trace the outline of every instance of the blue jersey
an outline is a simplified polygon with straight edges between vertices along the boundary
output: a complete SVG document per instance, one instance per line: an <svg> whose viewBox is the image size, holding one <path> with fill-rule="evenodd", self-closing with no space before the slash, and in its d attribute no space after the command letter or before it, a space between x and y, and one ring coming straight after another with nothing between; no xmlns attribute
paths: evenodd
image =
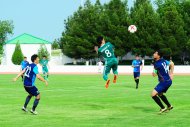
<svg viewBox="0 0 190 127"><path fill-rule="evenodd" d="M35 86L36 73L37 74L39 74L37 65L33 63L31 64L29 64L26 68L24 76L25 76L24 81L24 86L29 86L27 87Z"/></svg>
<svg viewBox="0 0 190 127"><path fill-rule="evenodd" d="M24 60L21 62L21 67L23 71L29 64L29 62Z"/></svg>
<svg viewBox="0 0 190 127"><path fill-rule="evenodd" d="M133 67L134 65L134 70L132 71L136 72L140 72L140 66L142 65L142 61L140 60L133 60L132 63Z"/></svg>
<svg viewBox="0 0 190 127"><path fill-rule="evenodd" d="M161 59L157 61L154 63L154 67L156 71L157 69L158 79L160 82L169 81L171 80L169 75L168 66L165 60L163 59Z"/></svg>

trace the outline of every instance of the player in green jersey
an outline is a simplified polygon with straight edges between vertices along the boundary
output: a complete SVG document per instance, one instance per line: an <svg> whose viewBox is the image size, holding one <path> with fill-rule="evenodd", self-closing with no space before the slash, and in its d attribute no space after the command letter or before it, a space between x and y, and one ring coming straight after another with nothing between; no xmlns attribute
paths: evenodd
<svg viewBox="0 0 190 127"><path fill-rule="evenodd" d="M114 78L113 83L116 83L118 73L117 68L118 70L118 61L116 57L115 58L114 50L114 46L109 42L106 43L103 37L101 36L100 35L97 39L97 41L100 46L99 48L97 47L95 47L95 49L98 54L98 55L103 57L105 61L104 71L103 74L103 78L106 82L105 87L107 88L109 87L110 79L108 78L108 74L109 74L111 70L111 68L114 74Z"/></svg>
<svg viewBox="0 0 190 127"><path fill-rule="evenodd" d="M49 73L48 68L49 68L48 61L46 55L45 57L44 55L42 60L40 60L40 65L42 66L42 70L44 77L45 80L48 80Z"/></svg>

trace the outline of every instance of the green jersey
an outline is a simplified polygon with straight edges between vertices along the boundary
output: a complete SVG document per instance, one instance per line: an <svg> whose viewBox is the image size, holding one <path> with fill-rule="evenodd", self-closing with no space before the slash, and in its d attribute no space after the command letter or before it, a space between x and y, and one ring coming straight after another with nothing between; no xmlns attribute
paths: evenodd
<svg viewBox="0 0 190 127"><path fill-rule="evenodd" d="M103 58L104 58L106 62L110 62L114 60L115 62L116 58L114 52L114 46L109 42L106 43L99 48L98 50L98 54L101 56L103 56Z"/></svg>
<svg viewBox="0 0 190 127"><path fill-rule="evenodd" d="M41 64L43 68L46 68L48 64L48 60L41 59L43 60L40 61L40 65Z"/></svg>

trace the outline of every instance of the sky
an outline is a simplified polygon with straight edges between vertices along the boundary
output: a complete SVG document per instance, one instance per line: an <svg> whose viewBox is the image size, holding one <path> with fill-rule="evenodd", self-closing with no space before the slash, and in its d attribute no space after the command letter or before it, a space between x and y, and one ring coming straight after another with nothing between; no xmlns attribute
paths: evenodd
<svg viewBox="0 0 190 127"><path fill-rule="evenodd" d="M77 11L80 5L82 5L85 0L0 0L0 20L12 20L14 27L14 31L13 29L14 34L10 36L8 36L8 39L11 39L20 35L24 33L27 33L46 40L51 42L56 39L61 37L61 35L64 30L64 21L76 11ZM111 0L100 0L101 4L106 3L110 1ZM134 0L128 0L129 2L128 6L132 5ZM93 3L97 0L91 0L92 4Z"/></svg>

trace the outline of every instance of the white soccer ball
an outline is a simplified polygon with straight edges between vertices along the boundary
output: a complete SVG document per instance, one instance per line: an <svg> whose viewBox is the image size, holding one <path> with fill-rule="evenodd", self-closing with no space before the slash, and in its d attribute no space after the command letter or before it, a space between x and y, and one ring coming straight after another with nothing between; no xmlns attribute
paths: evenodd
<svg viewBox="0 0 190 127"><path fill-rule="evenodd" d="M128 31L131 33L135 33L137 31L137 27L135 25L131 25L128 27Z"/></svg>

